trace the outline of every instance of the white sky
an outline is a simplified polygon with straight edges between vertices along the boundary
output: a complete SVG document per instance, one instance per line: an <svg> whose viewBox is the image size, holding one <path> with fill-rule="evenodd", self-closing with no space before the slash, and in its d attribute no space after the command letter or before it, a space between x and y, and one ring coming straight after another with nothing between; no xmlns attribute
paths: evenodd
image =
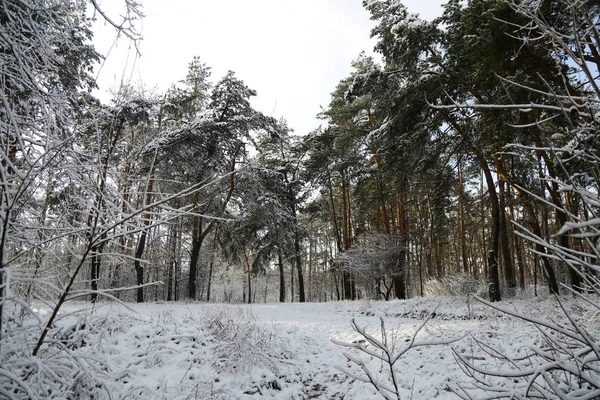
<svg viewBox="0 0 600 400"><path fill-rule="evenodd" d="M146 89L156 88L160 91L185 78L188 64L196 54L212 69L212 80L215 84L229 70L235 71L237 76L259 94L253 101L254 107L266 114L278 118L283 116L298 134L305 134L317 128L322 122L315 118L321 106L327 106L332 92L339 81L351 72L350 63L362 50L371 55L375 42L370 39L370 31L374 24L359 0L141 0L146 17L138 25L144 37L140 47L141 57L133 64L135 52L128 41L122 39L117 42L99 75L98 82L102 91L107 92L117 87L122 76L130 77L133 84L142 81ZM404 0L410 12L419 13L423 19L431 19L441 14L442 0ZM95 29L95 42L97 50L104 55L108 54L115 38L115 32L99 24ZM120 13L118 6L124 0L101 0L100 5L113 17ZM106 99L110 96L99 94Z"/></svg>

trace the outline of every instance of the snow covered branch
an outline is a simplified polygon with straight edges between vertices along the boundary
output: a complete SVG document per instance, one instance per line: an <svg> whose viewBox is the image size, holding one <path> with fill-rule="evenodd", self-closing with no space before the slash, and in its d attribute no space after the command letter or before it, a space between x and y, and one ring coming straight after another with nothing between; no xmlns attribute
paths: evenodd
<svg viewBox="0 0 600 400"><path fill-rule="evenodd" d="M572 316L559 297L556 297L565 318L560 322L532 317L508 308L477 298L486 305L513 317L526 321L537 327L541 336L539 344L529 349L524 357L517 358L505 355L482 342L474 339L479 348L485 356L492 361L496 369L470 359L454 350L454 356L465 373L474 380L476 388L483 389L487 394L483 397L477 396L478 399L541 398L548 399L591 399L600 397L600 341L597 336L588 332L589 327L585 326L585 320ZM474 395L466 385L454 385L450 388L463 399L474 399ZM591 303L596 309L596 313L600 311L600 305Z"/></svg>
<svg viewBox="0 0 600 400"><path fill-rule="evenodd" d="M367 326L360 326L353 318L351 322L352 329L359 334L362 339L348 343L332 339L333 343L342 347L357 350L359 354L367 355L366 359L349 352L343 353L346 358L361 369L363 375L357 374L344 368L339 368L349 376L357 380L371 384L386 400L401 399L399 377L395 365L408 351L421 347L447 345L462 339L462 337L436 337L424 339L416 339L435 313L435 309L416 329L411 337L405 339L403 345L398 348L399 341L396 333L385 328L385 320L380 317L380 328L381 340L367 332ZM371 360L378 360L385 365L387 371L383 375L372 372L370 364Z"/></svg>

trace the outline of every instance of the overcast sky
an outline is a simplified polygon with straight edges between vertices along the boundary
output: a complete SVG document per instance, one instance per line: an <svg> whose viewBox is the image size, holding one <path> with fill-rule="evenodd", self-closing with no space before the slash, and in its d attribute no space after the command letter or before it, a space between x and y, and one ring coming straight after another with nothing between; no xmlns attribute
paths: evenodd
<svg viewBox="0 0 600 400"><path fill-rule="evenodd" d="M351 70L350 62L362 51L372 54L374 42L369 35L374 24L359 0L141 0L145 17L138 25L144 37L140 47L141 57L136 61L129 42L122 39L117 42L99 75L98 81L102 91L107 92L117 87L122 76L131 77L132 84L142 81L147 89L156 88L162 92L172 84L185 78L188 64L196 54L212 69L212 80L215 84L229 70L235 71L237 76L258 93L252 104L265 114L278 118L283 116L298 134L305 134L317 128L322 122L315 118L321 106L327 106L331 93L339 81L348 75ZM423 19L431 19L441 14L442 0L404 0L410 12L420 14ZM114 40L114 31L100 26L95 26L95 43L100 54L108 54ZM120 14L118 5L123 0L103 0L98 3L113 16Z"/></svg>

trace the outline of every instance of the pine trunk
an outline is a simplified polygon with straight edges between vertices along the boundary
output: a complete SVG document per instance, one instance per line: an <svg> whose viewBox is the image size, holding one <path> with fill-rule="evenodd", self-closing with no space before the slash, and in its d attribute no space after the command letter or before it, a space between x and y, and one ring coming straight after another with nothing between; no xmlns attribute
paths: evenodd
<svg viewBox="0 0 600 400"><path fill-rule="evenodd" d="M252 284L251 271L251 267L249 262L249 258L248 258L246 249L244 248L243 252L244 258L244 264L246 269L247 275L247 286L248 290L247 293L248 295L247 300L248 304L252 304Z"/></svg>
<svg viewBox="0 0 600 400"><path fill-rule="evenodd" d="M285 277L283 260L283 256L281 248L278 248L278 257L279 279L279 301L281 302L285 302Z"/></svg>
<svg viewBox="0 0 600 400"><path fill-rule="evenodd" d="M506 195L505 190L505 184L503 180L499 184L500 191L499 189L500 227L500 238L504 276L510 292L513 292L517 285L515 272L510 248L509 233L509 229L507 224L507 220L505 202Z"/></svg>
<svg viewBox="0 0 600 400"><path fill-rule="evenodd" d="M189 274L188 279L188 295L189 299L194 300L196 299L197 284L198 264L200 252L202 245L202 238L200 234L201 226L202 222L202 218L196 217L194 219L194 226L192 232L192 246L190 254Z"/></svg>
<svg viewBox="0 0 600 400"><path fill-rule="evenodd" d="M211 295L211 291L212 281L214 262L217 245L217 231L215 230L213 241L212 251L207 280L207 290L206 301L210 303Z"/></svg>

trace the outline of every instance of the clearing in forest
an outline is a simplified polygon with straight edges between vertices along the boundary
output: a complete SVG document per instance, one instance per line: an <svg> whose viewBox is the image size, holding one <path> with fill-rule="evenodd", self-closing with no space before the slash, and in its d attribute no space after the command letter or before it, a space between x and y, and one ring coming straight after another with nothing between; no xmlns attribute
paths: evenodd
<svg viewBox="0 0 600 400"><path fill-rule="evenodd" d="M355 349L341 347L337 342L369 345L351 326L352 319L369 334L381 341L381 319L385 320L389 350L398 351L409 343L414 333L435 309L435 314L418 333L417 341L444 341L460 339L451 344L423 346L409 350L394 365L398 389L403 399L457 399L450 387L474 390L474 382L460 369L453 352L472 362L494 369L497 364L482 350L482 345L511 357L521 357L541 339L536 326L492 309L476 301L465 298L430 297L401 301L379 302L361 301L353 302L261 304L249 305L223 305L192 303L156 303L136 304L100 303L93 307L86 303L72 303L64 308L62 341L80 357L89 360L90 369L81 374L93 374L97 384L77 389L91 391L98 398L157 399L381 399L372 385L355 378L366 378L365 371L349 360L345 354L365 363L366 368L380 383L389 384L390 373L387 364ZM505 301L502 306L533 316L558 315L556 301L549 298ZM566 307L583 321L591 318L579 302L566 298ZM41 308L37 310L43 318L45 310Z"/></svg>

